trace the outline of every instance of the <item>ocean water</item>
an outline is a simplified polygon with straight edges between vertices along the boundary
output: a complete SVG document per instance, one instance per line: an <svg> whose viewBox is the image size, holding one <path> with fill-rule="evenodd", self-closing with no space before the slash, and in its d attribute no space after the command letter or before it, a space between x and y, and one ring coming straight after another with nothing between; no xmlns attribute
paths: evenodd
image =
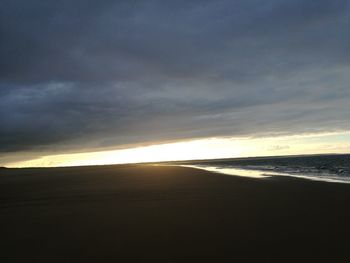
<svg viewBox="0 0 350 263"><path fill-rule="evenodd" d="M346 155L329 155L307 156L275 157L238 158L234 159L203 160L183 163L182 165L230 175L258 178L262 179L274 176L285 176L301 178L320 181L342 183L350 183L350 154Z"/></svg>

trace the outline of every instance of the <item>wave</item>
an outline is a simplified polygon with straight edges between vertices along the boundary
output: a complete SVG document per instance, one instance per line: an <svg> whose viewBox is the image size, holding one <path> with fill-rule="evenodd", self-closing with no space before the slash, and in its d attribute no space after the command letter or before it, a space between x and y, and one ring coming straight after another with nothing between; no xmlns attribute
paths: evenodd
<svg viewBox="0 0 350 263"><path fill-rule="evenodd" d="M219 160L215 160L205 161L183 165L184 166L207 170L208 171L231 175L263 179L274 176L286 176L319 181L341 183L350 183L350 155L343 155L341 156L333 155L331 156L309 156L287 157L256 158Z"/></svg>

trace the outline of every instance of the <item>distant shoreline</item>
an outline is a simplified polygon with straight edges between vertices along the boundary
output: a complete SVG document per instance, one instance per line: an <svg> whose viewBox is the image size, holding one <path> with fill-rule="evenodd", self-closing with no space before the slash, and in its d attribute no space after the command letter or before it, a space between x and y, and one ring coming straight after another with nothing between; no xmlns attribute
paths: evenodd
<svg viewBox="0 0 350 263"><path fill-rule="evenodd" d="M63 168L84 167L93 167L112 166L135 165L166 164L191 164L195 163L197 164L201 163L214 162L237 161L243 161L264 160L273 158L277 159L292 158L306 157L331 156L341 157L342 156L350 156L350 153L333 153L329 154L328 152L324 154L312 154L290 155L282 155L260 156L244 157L222 158L196 159L184 160L173 160L153 162L148 162L114 163L101 164L81 165L74 165L50 166L16 167L11 167L1 166L0 168L13 169L24 169L47 168Z"/></svg>

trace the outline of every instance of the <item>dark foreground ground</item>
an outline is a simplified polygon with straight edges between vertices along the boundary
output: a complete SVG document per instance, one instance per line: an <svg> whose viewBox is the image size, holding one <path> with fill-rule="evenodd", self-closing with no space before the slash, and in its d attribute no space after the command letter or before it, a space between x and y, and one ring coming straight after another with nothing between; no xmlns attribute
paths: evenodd
<svg viewBox="0 0 350 263"><path fill-rule="evenodd" d="M132 166L113 166L43 169L0 169L0 262L205 262L270 262L274 260L281 262L316 262L321 259L326 259L330 262L350 262L350 185L325 183L284 178L262 179L249 179L215 174L190 168L136 165Z"/></svg>

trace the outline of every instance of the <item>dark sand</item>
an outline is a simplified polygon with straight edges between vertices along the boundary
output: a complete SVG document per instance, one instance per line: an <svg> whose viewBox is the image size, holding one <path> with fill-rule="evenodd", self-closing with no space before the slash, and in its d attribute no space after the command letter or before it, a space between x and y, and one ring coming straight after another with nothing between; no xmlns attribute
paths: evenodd
<svg viewBox="0 0 350 263"><path fill-rule="evenodd" d="M226 176L189 168L136 165L42 169L0 169L0 262L186 262L270 262L274 260L281 262L316 262L320 259L327 259L331 262L340 262L340 257L348 257L341 262L350 262L350 185L318 182L288 178L254 179Z"/></svg>

